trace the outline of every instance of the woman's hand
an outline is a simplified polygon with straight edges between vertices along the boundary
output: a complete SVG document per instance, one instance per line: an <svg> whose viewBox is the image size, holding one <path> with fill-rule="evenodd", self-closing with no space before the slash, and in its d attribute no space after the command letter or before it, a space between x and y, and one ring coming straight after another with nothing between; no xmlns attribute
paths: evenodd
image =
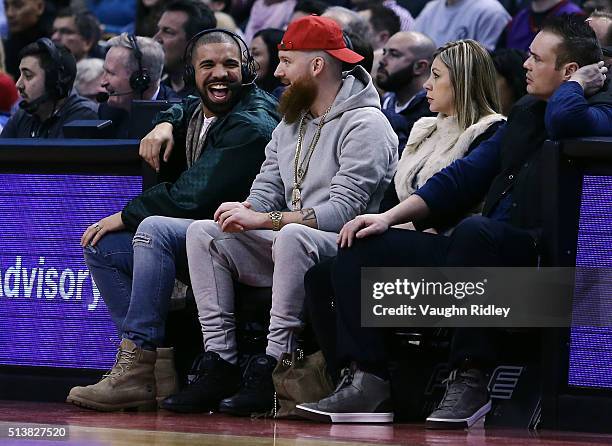
<svg viewBox="0 0 612 446"><path fill-rule="evenodd" d="M345 224L338 235L337 243L342 248L347 247L351 247L354 239L356 238L361 239L369 236L383 233L388 230L390 224L387 220L384 214L367 214L359 216Z"/></svg>

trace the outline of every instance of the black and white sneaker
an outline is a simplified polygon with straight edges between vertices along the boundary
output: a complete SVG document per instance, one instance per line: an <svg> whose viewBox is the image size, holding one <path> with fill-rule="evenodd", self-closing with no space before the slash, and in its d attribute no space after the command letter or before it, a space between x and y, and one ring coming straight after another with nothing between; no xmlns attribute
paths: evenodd
<svg viewBox="0 0 612 446"><path fill-rule="evenodd" d="M446 391L442 400L438 406L426 420L426 428L441 429L459 429L468 428L488 413L491 409L491 401L489 397L485 375L479 369L470 369L466 370L454 369L446 381Z"/></svg>
<svg viewBox="0 0 612 446"><path fill-rule="evenodd" d="M355 366L342 370L342 378L336 390L329 396L317 402L300 404L296 406L296 413L302 417L315 421L337 423L388 423L393 422L394 414L391 409L390 386L389 381L385 381L375 375L358 370Z"/></svg>

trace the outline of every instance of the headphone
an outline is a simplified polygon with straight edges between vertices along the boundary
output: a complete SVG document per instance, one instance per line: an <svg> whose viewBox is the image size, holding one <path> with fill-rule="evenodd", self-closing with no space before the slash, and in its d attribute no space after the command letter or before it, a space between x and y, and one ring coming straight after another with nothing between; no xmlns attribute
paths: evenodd
<svg viewBox="0 0 612 446"><path fill-rule="evenodd" d="M138 70L132 73L129 79L129 84L133 91L139 94L142 100L144 92L149 88L151 81L150 75L146 69L143 69L142 62L143 55L138 45L136 36L130 33L127 37L131 47L132 47L134 54L138 64Z"/></svg>
<svg viewBox="0 0 612 446"><path fill-rule="evenodd" d="M40 49L46 52L50 57L55 69L45 70L45 89L47 94L51 99L56 100L67 97L72 87L74 77L65 63L62 55L57 47L49 38L44 37L37 40L36 43Z"/></svg>
<svg viewBox="0 0 612 446"><path fill-rule="evenodd" d="M352 41L348 33L343 30L342 33L344 42L346 47L351 50L354 51L354 49Z"/></svg>
<svg viewBox="0 0 612 446"><path fill-rule="evenodd" d="M194 35L188 42L186 46L183 60L185 65L183 78L186 86L195 86L195 69L191 63L193 50L196 43L202 36L213 33L222 33L228 35L233 38L246 62L241 61L242 83L243 86L253 84L257 78L256 67L256 63L250 52L247 44L240 36L228 30L217 28L200 31ZM244 45L245 50L242 49Z"/></svg>

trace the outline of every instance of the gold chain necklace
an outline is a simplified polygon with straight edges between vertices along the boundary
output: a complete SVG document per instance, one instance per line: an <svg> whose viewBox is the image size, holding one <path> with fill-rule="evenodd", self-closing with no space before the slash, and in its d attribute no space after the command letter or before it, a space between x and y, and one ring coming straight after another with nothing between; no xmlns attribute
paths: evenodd
<svg viewBox="0 0 612 446"><path fill-rule="evenodd" d="M302 149L302 145L305 132L305 128L304 124L306 113L302 115L299 126L298 138L294 160L294 180L292 194L292 209L295 211L301 210L302 204L301 192L300 189L309 167L310 160L320 137L322 128L325 123L325 119L332 107L331 104L322 116L317 128L316 132L307 150L303 160L299 162Z"/></svg>

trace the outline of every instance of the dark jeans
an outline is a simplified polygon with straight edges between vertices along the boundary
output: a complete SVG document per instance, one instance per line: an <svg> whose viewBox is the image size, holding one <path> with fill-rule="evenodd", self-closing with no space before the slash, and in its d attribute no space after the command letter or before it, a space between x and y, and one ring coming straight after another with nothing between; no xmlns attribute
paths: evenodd
<svg viewBox="0 0 612 446"><path fill-rule="evenodd" d="M330 369L334 370L350 361L356 361L361 369L375 373L382 371L388 359L387 329L361 327L360 278L362 267L459 266L536 266L538 256L535 238L531 232L481 216L473 216L462 221L455 229L451 236L437 235L408 230L390 229L383 234L356 241L352 248L340 249L335 262L321 264L309 271L305 278L305 285L307 293L307 306L316 336L329 364ZM492 364L496 359L495 330L479 328L459 328L454 331L450 361L453 368L466 359L481 364ZM332 294L334 298L335 312L330 310Z"/></svg>

